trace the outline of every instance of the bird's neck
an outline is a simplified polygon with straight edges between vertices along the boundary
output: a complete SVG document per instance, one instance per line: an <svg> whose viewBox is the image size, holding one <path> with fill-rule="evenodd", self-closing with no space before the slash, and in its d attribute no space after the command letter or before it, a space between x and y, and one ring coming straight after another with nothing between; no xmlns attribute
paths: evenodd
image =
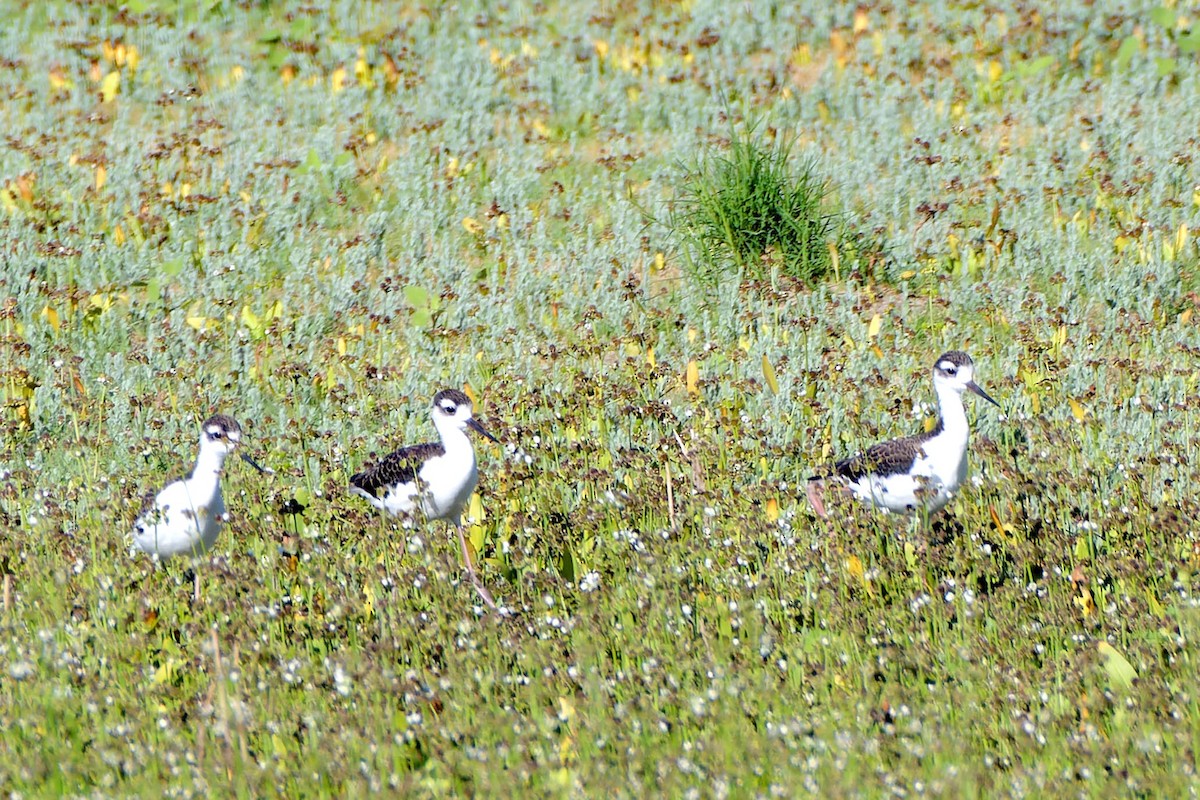
<svg viewBox="0 0 1200 800"><path fill-rule="evenodd" d="M942 434L948 438L960 439L965 443L969 436L969 426L961 394L950 388L943 388L938 391L939 410L941 418Z"/></svg>
<svg viewBox="0 0 1200 800"><path fill-rule="evenodd" d="M226 454L202 448L201 449L191 476L191 481L197 486L213 486L218 485Z"/></svg>
<svg viewBox="0 0 1200 800"><path fill-rule="evenodd" d="M463 431L456 428L448 428L440 431L442 443L447 455L452 455L473 454L473 446L467 434Z"/></svg>

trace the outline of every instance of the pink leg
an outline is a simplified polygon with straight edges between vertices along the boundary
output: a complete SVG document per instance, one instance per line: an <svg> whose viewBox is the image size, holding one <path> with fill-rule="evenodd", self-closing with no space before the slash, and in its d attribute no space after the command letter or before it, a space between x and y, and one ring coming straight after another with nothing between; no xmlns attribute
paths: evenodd
<svg viewBox="0 0 1200 800"><path fill-rule="evenodd" d="M490 593L479 578L473 566L465 537L461 523L456 528L465 566L468 574L477 592L486 605L493 610L498 610L497 606Z"/></svg>
<svg viewBox="0 0 1200 800"><path fill-rule="evenodd" d="M806 494L811 506L820 519L827 519L828 515L825 509L823 501L824 481L818 480L807 480Z"/></svg>

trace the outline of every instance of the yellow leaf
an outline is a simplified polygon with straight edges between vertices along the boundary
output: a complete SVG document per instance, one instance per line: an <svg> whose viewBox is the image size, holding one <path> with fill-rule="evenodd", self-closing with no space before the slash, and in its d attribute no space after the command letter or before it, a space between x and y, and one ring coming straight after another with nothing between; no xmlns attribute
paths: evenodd
<svg viewBox="0 0 1200 800"><path fill-rule="evenodd" d="M110 72L102 79L100 89L102 101L106 103L111 102L114 100L119 90L121 78L119 71L114 70Z"/></svg>
<svg viewBox="0 0 1200 800"><path fill-rule="evenodd" d="M778 501L774 498L770 498L767 502L766 507L766 517L769 522L776 522L779 518L780 514Z"/></svg>
<svg viewBox="0 0 1200 800"><path fill-rule="evenodd" d="M140 62L140 56L137 47L133 45L126 46L125 62L131 73L136 72L137 69Z"/></svg>
<svg viewBox="0 0 1200 800"><path fill-rule="evenodd" d="M856 34L864 32L870 28L870 24L868 12L860 6L855 12L852 30Z"/></svg>
<svg viewBox="0 0 1200 800"><path fill-rule="evenodd" d="M912 270L906 270L900 273L900 278L906 280L910 279L916 276L916 271Z"/></svg>
<svg viewBox="0 0 1200 800"><path fill-rule="evenodd" d="M201 314L202 305L198 300L189 311L185 319L186 324L198 331L204 330L210 319Z"/></svg>
<svg viewBox="0 0 1200 800"><path fill-rule="evenodd" d="M608 56L609 50L609 46L607 42L603 40L593 40L593 46L597 56L600 60L604 60Z"/></svg>
<svg viewBox="0 0 1200 800"><path fill-rule="evenodd" d="M656 359L654 349L653 347L648 347L646 354L647 362L652 369L656 367Z"/></svg>
<svg viewBox="0 0 1200 800"><path fill-rule="evenodd" d="M850 555L845 562L847 570L851 578L859 581L869 594L874 595L874 589L869 578L866 574L861 560L856 555Z"/></svg>
<svg viewBox="0 0 1200 800"><path fill-rule="evenodd" d="M95 190L100 191L106 183L106 167L102 164L100 164L95 167L94 176Z"/></svg>
<svg viewBox="0 0 1200 800"><path fill-rule="evenodd" d="M126 237L121 225L117 224L114 228L113 233L113 240L116 245L120 245L124 243L126 239Z"/></svg>
<svg viewBox="0 0 1200 800"><path fill-rule="evenodd" d="M1138 676L1136 670L1124 656L1106 641L1100 641L1097 648L1104 663L1105 669L1113 683L1123 688L1130 688Z"/></svg>
<svg viewBox="0 0 1200 800"><path fill-rule="evenodd" d="M477 493L473 493L470 498L467 516L468 523L481 523L485 521L485 514L480 495Z"/></svg>
<svg viewBox="0 0 1200 800"><path fill-rule="evenodd" d="M333 71L330 78L331 90L335 93L339 92L343 89L345 84L347 70L340 66Z"/></svg>
<svg viewBox="0 0 1200 800"><path fill-rule="evenodd" d="M872 345L871 350L874 355L882 360L884 358L884 354L881 348L877 345Z"/></svg>
<svg viewBox="0 0 1200 800"><path fill-rule="evenodd" d="M881 329L882 321L880 314L876 313L873 316L868 326L867 336L869 339L873 339L877 337Z"/></svg>
<svg viewBox="0 0 1200 800"><path fill-rule="evenodd" d="M178 666L178 662L174 659L168 659L155 670L153 677L153 681L157 684L163 684L172 680Z"/></svg>
<svg viewBox="0 0 1200 800"><path fill-rule="evenodd" d="M1193 309L1187 309L1180 314L1179 319L1180 324L1185 325L1189 323L1192 317L1193 313Z"/></svg>
<svg viewBox="0 0 1200 800"><path fill-rule="evenodd" d="M779 392L779 388L775 371L772 364L765 354L762 357L762 367L765 380L772 393L777 395Z"/></svg>
<svg viewBox="0 0 1200 800"><path fill-rule="evenodd" d="M1086 410L1079 402L1072 398L1069 398L1068 401L1073 415L1078 422L1083 422L1087 414Z"/></svg>
<svg viewBox="0 0 1200 800"><path fill-rule="evenodd" d="M337 342L337 348L339 355L345 356L347 350L346 341L344 337L338 337Z"/></svg>
<svg viewBox="0 0 1200 800"><path fill-rule="evenodd" d="M229 75L230 83L237 83L244 79L245 72L244 68L240 65L236 65L231 68Z"/></svg>
<svg viewBox="0 0 1200 800"><path fill-rule="evenodd" d="M50 85L52 91L65 91L74 87L74 82L60 69L56 67L51 69L48 76Z"/></svg>
<svg viewBox="0 0 1200 800"><path fill-rule="evenodd" d="M363 596L364 594L363 609L367 617L372 616L375 608L375 593L373 587L370 583L365 583L363 587Z"/></svg>
<svg viewBox="0 0 1200 800"><path fill-rule="evenodd" d="M662 271L665 265L665 255L661 252L656 252L653 261L653 271Z"/></svg>
<svg viewBox="0 0 1200 800"><path fill-rule="evenodd" d="M1085 618L1096 612L1096 606L1091 592L1089 588L1083 586L1079 597L1074 598L1074 603L1080 610Z"/></svg>
<svg viewBox="0 0 1200 800"><path fill-rule="evenodd" d="M1149 609L1151 613L1157 616L1161 616L1165 615L1165 609L1161 603L1158 600L1153 590L1148 587L1145 590Z"/></svg>
<svg viewBox="0 0 1200 800"><path fill-rule="evenodd" d="M1034 414L1040 413L1041 409L1040 398L1037 393L1031 393L1030 396L1031 407Z"/></svg>
<svg viewBox="0 0 1200 800"><path fill-rule="evenodd" d="M464 217L461 224L466 231L474 235L477 235L483 232L483 226L472 217Z"/></svg>
<svg viewBox="0 0 1200 800"><path fill-rule="evenodd" d="M694 359L688 362L686 369L685 383L688 394L694 396L699 394L698 384L699 376L698 364Z"/></svg>
<svg viewBox="0 0 1200 800"><path fill-rule="evenodd" d="M361 52L355 63L354 68L355 77L359 84L365 88L371 88L374 84L371 74L371 67Z"/></svg>
<svg viewBox="0 0 1200 800"><path fill-rule="evenodd" d="M60 330L60 319L59 315L55 309L48 305L46 305L42 310L41 314L56 332Z"/></svg>

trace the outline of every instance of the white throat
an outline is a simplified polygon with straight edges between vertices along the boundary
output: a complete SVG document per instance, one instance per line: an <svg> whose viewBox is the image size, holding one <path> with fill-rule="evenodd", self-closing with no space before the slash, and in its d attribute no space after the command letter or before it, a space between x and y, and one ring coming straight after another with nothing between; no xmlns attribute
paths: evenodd
<svg viewBox="0 0 1200 800"><path fill-rule="evenodd" d="M192 481L204 484L215 484L218 480L228 453L226 449L213 445L206 441L202 441L196 463L191 476Z"/></svg>
<svg viewBox="0 0 1200 800"><path fill-rule="evenodd" d="M466 432L460 428L456 419L438 416L435 420L435 425L438 431L447 454L473 450L471 442Z"/></svg>
<svg viewBox="0 0 1200 800"><path fill-rule="evenodd" d="M969 436L969 426L961 392L955 390L952 386L937 386L939 409L944 434L952 438L960 438L965 443Z"/></svg>

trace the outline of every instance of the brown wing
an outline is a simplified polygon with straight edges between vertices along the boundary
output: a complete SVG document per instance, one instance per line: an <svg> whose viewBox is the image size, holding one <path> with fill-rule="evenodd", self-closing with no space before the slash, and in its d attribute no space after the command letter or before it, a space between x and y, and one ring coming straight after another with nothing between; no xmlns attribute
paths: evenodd
<svg viewBox="0 0 1200 800"><path fill-rule="evenodd" d="M869 448L863 453L836 463L834 467L837 474L849 481L856 481L869 474L885 476L908 472L916 459L921 454L923 445L936 434L936 430L925 434L879 443Z"/></svg>
<svg viewBox="0 0 1200 800"><path fill-rule="evenodd" d="M401 448L388 455L378 463L350 477L350 485L378 497L387 491L387 487L414 481L422 464L430 458L445 455L445 447L440 443L430 443Z"/></svg>

